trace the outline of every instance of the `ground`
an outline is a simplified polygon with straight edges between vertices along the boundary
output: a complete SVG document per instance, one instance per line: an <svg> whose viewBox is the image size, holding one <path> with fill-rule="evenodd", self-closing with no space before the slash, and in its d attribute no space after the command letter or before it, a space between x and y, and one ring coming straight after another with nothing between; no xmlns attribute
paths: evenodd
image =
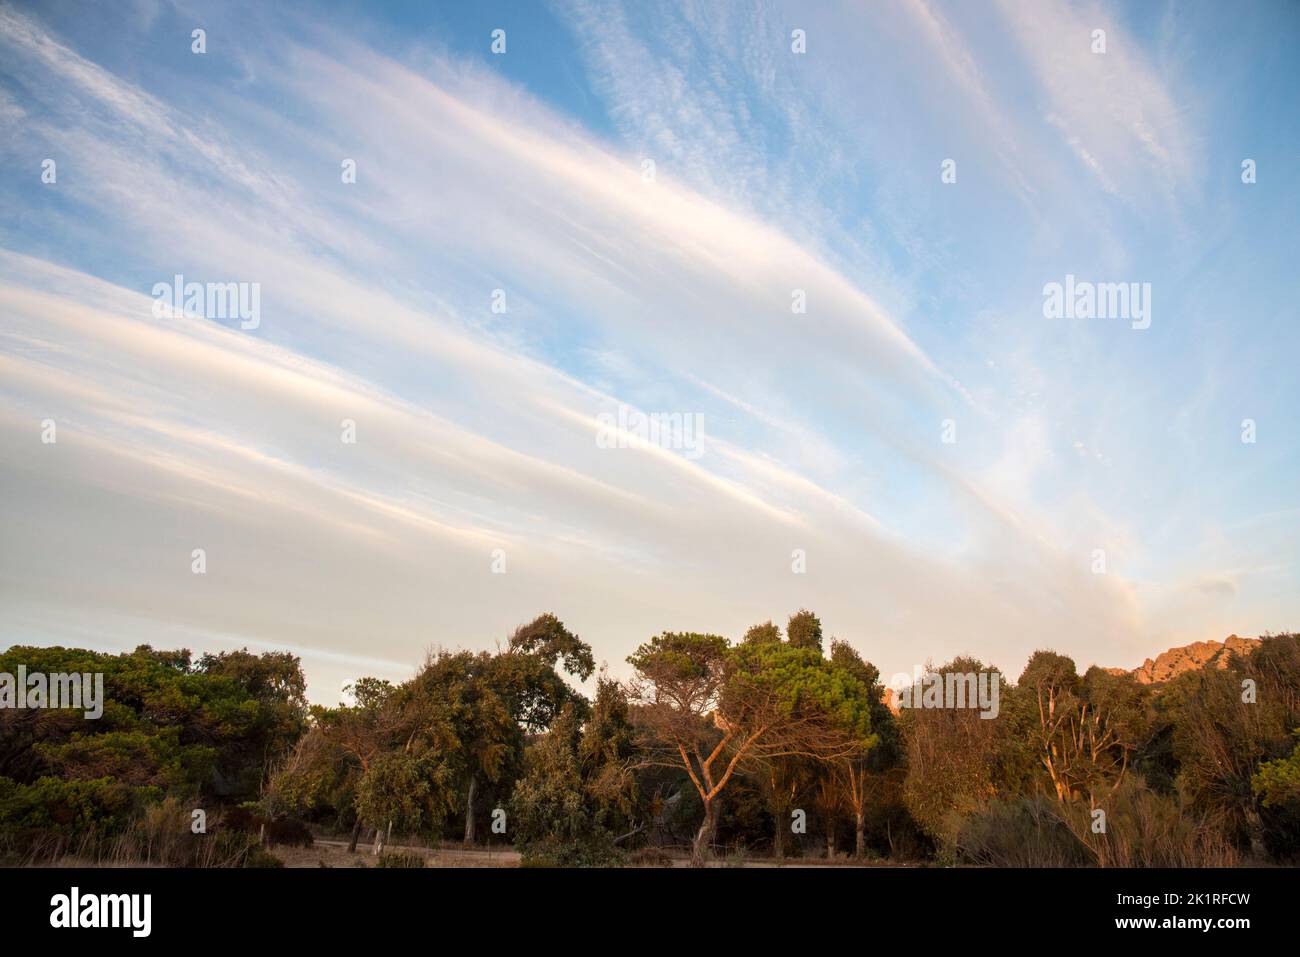
<svg viewBox="0 0 1300 957"><path fill-rule="evenodd" d="M353 854L347 851L347 841L318 839L311 848L275 847L270 851L290 868L339 867L374 867L377 861L371 845L361 843ZM394 852L415 853L425 858L425 867L518 867L520 855L508 847L481 847L469 849L452 846L435 849L431 848L393 844L385 850Z"/></svg>
<svg viewBox="0 0 1300 957"><path fill-rule="evenodd" d="M520 854L507 846L466 848L454 845L437 848L394 844L387 847L387 851L419 854L425 858L425 867L459 868L466 867L495 867L514 868L520 866ZM290 868L343 867L375 867L377 860L370 844L359 844L356 852L348 853L346 840L318 839L312 847L304 848L276 846L270 851ZM769 858L730 857L713 861L711 867L761 867L892 866L885 862L857 862L844 858L829 863L823 860L790 858L778 865ZM684 853L673 857L672 867L690 867L689 858Z"/></svg>

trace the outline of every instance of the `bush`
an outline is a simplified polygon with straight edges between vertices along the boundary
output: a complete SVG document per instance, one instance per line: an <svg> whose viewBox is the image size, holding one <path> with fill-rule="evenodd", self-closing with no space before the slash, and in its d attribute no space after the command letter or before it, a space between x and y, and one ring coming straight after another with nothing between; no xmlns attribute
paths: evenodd
<svg viewBox="0 0 1300 957"><path fill-rule="evenodd" d="M248 850L243 866L247 868L267 869L276 868L283 868L284 862L260 846L256 845Z"/></svg>
<svg viewBox="0 0 1300 957"><path fill-rule="evenodd" d="M955 846L955 862L989 866L1045 867L1078 866L1125 867L1228 867L1241 863L1221 821L1196 815L1181 798L1165 796L1149 789L1140 779L1130 777L1116 790L1105 795L1099 806L1105 813L1105 831L1095 834L1093 810L1085 801L1063 803L1045 795L992 801L966 818L959 831Z"/></svg>
<svg viewBox="0 0 1300 957"><path fill-rule="evenodd" d="M1230 837L1230 817L1227 813L1211 814L1199 813L1183 795L1166 796L1151 790L1139 778L1129 777L1118 789L1107 794L1100 805L1106 813L1104 834L1093 833L1091 809L1082 802L1060 806L1059 812L1081 842L1088 848L1095 863L1104 867L1230 867L1240 864L1240 856Z"/></svg>
<svg viewBox="0 0 1300 957"><path fill-rule="evenodd" d="M521 856L521 867L562 868L587 867L615 867L623 864L623 857L610 840L597 837L586 841L565 841L554 838L547 838L518 846Z"/></svg>
<svg viewBox="0 0 1300 957"><path fill-rule="evenodd" d="M1292 863L1300 859L1300 744L1288 756L1261 764L1252 779L1253 790L1259 801L1260 836L1264 848L1273 859L1281 863Z"/></svg>
<svg viewBox="0 0 1300 957"><path fill-rule="evenodd" d="M967 817L958 831L955 844L955 858L958 863L997 867L1063 867L1082 866L1090 863L1090 855L1061 817L1054 799L1040 795L1034 797L1003 799L990 802Z"/></svg>
<svg viewBox="0 0 1300 957"><path fill-rule="evenodd" d="M0 832L49 831L70 835L92 832L100 834L121 833L129 827L137 811L148 803L158 801L162 793L154 787L132 787L108 777L89 780L69 780L52 777L43 777L28 785L22 785L6 778L0 778Z"/></svg>

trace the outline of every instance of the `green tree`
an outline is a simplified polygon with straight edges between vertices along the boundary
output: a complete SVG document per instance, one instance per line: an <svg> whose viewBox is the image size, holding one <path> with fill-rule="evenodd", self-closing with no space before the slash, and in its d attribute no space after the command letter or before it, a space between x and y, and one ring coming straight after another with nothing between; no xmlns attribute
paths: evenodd
<svg viewBox="0 0 1300 957"><path fill-rule="evenodd" d="M813 613L805 609L801 609L789 618L786 630L787 640L791 646L802 648L811 648L816 650L819 654L823 652L823 633L820 619Z"/></svg>
<svg viewBox="0 0 1300 957"><path fill-rule="evenodd" d="M571 703L566 704L548 732L528 749L525 772L516 786L511 801L516 845L526 865L569 866L607 865L619 860L610 824L625 817L631 805L627 782L623 778L628 729L619 726L617 685L608 681L603 703L598 695L599 723L589 718L584 728L577 708Z"/></svg>
<svg viewBox="0 0 1300 957"><path fill-rule="evenodd" d="M1002 746L997 720L982 718L978 710L968 707L916 707L917 701L900 712L899 723L906 752L907 770L903 791L905 804L920 827L947 853L951 853L961 820L996 795ZM994 674L996 670L973 658L959 657L937 669L939 675Z"/></svg>
<svg viewBox="0 0 1300 957"><path fill-rule="evenodd" d="M743 642L775 643L782 640L781 628L770 621L751 626L746 632L742 639Z"/></svg>
<svg viewBox="0 0 1300 957"><path fill-rule="evenodd" d="M567 705L572 705L582 717L588 706L585 698L567 683L564 674L585 681L595 669L591 647L571 632L552 614L546 613L514 631L501 654L442 653L433 657L412 684L416 696L448 702L456 740L460 742L458 761L466 807L464 841L471 844L476 840L480 787L489 785L507 793L522 768L526 736L547 729Z"/></svg>
<svg viewBox="0 0 1300 957"><path fill-rule="evenodd" d="M15 674L22 665L30 672L103 674L103 716L91 722L79 711L44 709L0 709L0 774L24 785L46 775L72 779L94 779L108 775L140 785L158 786L180 798L234 801L255 799L268 769L289 750L305 726L304 682L297 657L281 653L254 656L245 650L204 657L194 664L188 651L159 652L145 645L119 656L77 649L15 646L0 654L0 672Z"/></svg>
<svg viewBox="0 0 1300 957"><path fill-rule="evenodd" d="M871 723L874 734L873 746L831 761L828 775L841 800L853 813L855 829L854 856L862 859L866 852L866 818L869 802L884 792L887 777L896 766L899 755L898 737L892 713L884 702L884 691L876 666L863 660L856 650L845 642L831 641L831 661L833 666L851 675L869 690Z"/></svg>
<svg viewBox="0 0 1300 957"><path fill-rule="evenodd" d="M702 863L713 842L718 822L719 797L743 762L793 757L827 760L853 753L871 739L869 690L850 674L832 668L816 648L760 642L743 643L733 648L722 636L692 633L663 633L641 646L629 659L635 670L630 698L637 704L647 762L679 768L686 773L703 807L703 819L692 845L692 861Z"/></svg>
<svg viewBox="0 0 1300 957"><path fill-rule="evenodd" d="M1037 651L1031 656L1011 696L1011 708L1020 719L1018 726L1032 735L1034 752L1058 800L1064 802L1087 797L1093 807L1104 793L1115 791L1122 783L1135 755L1150 731L1150 690L1125 673L1117 675L1093 666L1081 679L1071 658L1048 651Z"/></svg>
<svg viewBox="0 0 1300 957"><path fill-rule="evenodd" d="M1263 806L1270 807L1300 801L1300 744L1296 745L1289 756L1262 763L1252 778L1252 788L1259 797ZM1296 729L1295 734L1300 738L1300 729Z"/></svg>

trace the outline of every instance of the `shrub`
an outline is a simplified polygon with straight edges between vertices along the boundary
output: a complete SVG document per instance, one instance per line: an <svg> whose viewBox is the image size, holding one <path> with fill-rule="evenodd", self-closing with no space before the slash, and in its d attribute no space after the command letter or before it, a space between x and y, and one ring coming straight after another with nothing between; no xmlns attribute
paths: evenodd
<svg viewBox="0 0 1300 957"><path fill-rule="evenodd" d="M615 867L623 864L623 857L610 840L597 837L587 840L566 841L551 837L519 846L522 867L562 868L585 867Z"/></svg>
<svg viewBox="0 0 1300 957"><path fill-rule="evenodd" d="M1090 863L1090 855L1061 817L1055 799L1040 796L994 800L967 817L958 830L955 845L955 856L958 863L998 867L1056 867L1081 866Z"/></svg>
<svg viewBox="0 0 1300 957"><path fill-rule="evenodd" d="M273 868L283 868L284 862L260 846L255 845L249 849L243 865L246 868L268 869Z"/></svg>
<svg viewBox="0 0 1300 957"><path fill-rule="evenodd" d="M43 777L28 785L18 784L7 778L0 778L0 832L45 831L69 835L93 832L99 834L121 833L129 827L138 809L161 798L160 790L152 787L133 787L108 777L90 780L68 780L51 777Z"/></svg>
<svg viewBox="0 0 1300 957"><path fill-rule="evenodd" d="M1240 856L1230 837L1230 815L1198 812L1185 797L1162 795L1150 789L1139 778L1129 777L1118 789L1107 794L1099 806L1106 812L1104 833L1093 833L1091 809L1083 801L1061 806L1059 812L1100 867L1230 867L1240 863Z"/></svg>

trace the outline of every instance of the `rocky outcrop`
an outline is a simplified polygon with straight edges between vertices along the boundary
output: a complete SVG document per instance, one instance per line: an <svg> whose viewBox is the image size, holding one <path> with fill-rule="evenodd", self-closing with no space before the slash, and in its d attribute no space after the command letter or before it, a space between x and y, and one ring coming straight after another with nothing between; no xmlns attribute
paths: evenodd
<svg viewBox="0 0 1300 957"><path fill-rule="evenodd" d="M1205 668L1226 668L1231 657L1249 655L1261 644L1260 639L1242 638L1234 634L1222 641L1203 641L1167 650L1153 659L1149 658L1139 667L1130 672L1141 684L1162 684L1187 671Z"/></svg>
<svg viewBox="0 0 1300 957"><path fill-rule="evenodd" d="M1208 640L1170 649L1153 658L1149 658L1139 667L1131 670L1117 667L1102 668L1108 673L1117 676L1132 675L1140 684L1155 685L1162 684L1188 671L1206 668L1225 669L1233 656L1249 656L1262 642L1257 638L1243 638L1234 634L1221 641ZM900 710L898 697L894 690L886 686L883 690L882 701L896 716Z"/></svg>

